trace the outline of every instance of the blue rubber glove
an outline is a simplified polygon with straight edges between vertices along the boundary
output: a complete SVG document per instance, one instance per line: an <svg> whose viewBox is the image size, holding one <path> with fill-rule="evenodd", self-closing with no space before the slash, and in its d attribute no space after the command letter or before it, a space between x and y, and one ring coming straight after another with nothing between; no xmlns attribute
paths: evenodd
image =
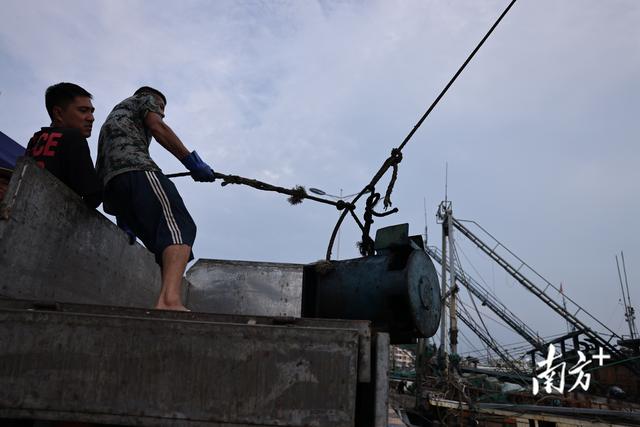
<svg viewBox="0 0 640 427"><path fill-rule="evenodd" d="M211 167L207 164L199 157L198 153L194 150L187 156L180 160L183 164L191 173L192 178L196 181L203 182L213 182L215 179L214 172Z"/></svg>

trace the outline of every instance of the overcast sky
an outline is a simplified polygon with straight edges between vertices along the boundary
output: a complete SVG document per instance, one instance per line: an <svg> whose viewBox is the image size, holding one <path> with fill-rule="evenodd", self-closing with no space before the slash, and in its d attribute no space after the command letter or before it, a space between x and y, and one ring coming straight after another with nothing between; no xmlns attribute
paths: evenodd
<svg viewBox="0 0 640 427"><path fill-rule="evenodd" d="M3 24L0 28L0 130L24 145L38 128L49 124L42 95L48 85L66 80L79 84L94 94L96 125L89 143L95 159L99 127L113 106L143 84L158 87L168 96L166 120L187 145L220 172L243 175L287 187L317 187L333 194L359 192L408 132L506 6L507 0L408 1L47 1L5 0L2 5ZM408 221L412 234L424 234L425 211L430 243L441 241L434 214L444 195L446 162L449 170L448 193L456 217L477 221L543 275L618 333L629 333L624 326L614 254L624 249L633 302L640 303L639 169L640 3L636 0L520 0L405 149L392 199L400 213L376 221L374 228ZM323 258L338 211L309 201L291 207L283 196L239 187L197 183L182 177L177 184L198 225L195 257L306 263ZM462 241L461 246L473 264L463 266L544 336L567 330L562 320ZM341 231L340 258L357 256L358 229L349 219ZM181 164L153 142L152 155L166 173L182 171ZM499 324L486 320L500 339L516 341ZM463 331L474 346L479 346L470 332ZM388 176L380 182L379 192L385 189ZM463 340L462 352L472 347Z"/></svg>

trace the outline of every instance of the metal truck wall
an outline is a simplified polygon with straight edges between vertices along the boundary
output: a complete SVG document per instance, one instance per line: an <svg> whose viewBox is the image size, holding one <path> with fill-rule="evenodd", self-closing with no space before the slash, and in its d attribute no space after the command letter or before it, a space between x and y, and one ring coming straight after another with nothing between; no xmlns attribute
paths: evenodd
<svg viewBox="0 0 640 427"><path fill-rule="evenodd" d="M160 287L160 272L151 254L139 244L129 245L124 233L97 211L88 208L75 193L46 171L41 169L28 159L18 161L5 198L0 204L0 297L148 307L153 306Z"/></svg>
<svg viewBox="0 0 640 427"><path fill-rule="evenodd" d="M408 232L408 224L382 229L376 241L384 243L383 254L356 259L306 265L277 263L200 259L187 271L187 278L190 283L187 305L194 311L250 315L308 317L334 319L372 320L377 330L390 332L392 343L411 343L418 337L431 337L438 328L441 308L439 284L434 266L423 250L413 247Z"/></svg>
<svg viewBox="0 0 640 427"><path fill-rule="evenodd" d="M311 326L315 320L304 321L307 326L289 325L275 326L241 323L220 323L207 321L207 315L150 311L130 308L119 315L100 308L71 311L45 311L21 308L17 302L0 302L0 418L18 417L140 425L187 426L351 426L355 425L359 332L354 329L327 328L319 319L317 327Z"/></svg>
<svg viewBox="0 0 640 427"><path fill-rule="evenodd" d="M187 299L187 304L192 310L212 313L272 316L288 316L299 317L302 289L303 266L298 264L200 259L187 271L186 276L191 285Z"/></svg>

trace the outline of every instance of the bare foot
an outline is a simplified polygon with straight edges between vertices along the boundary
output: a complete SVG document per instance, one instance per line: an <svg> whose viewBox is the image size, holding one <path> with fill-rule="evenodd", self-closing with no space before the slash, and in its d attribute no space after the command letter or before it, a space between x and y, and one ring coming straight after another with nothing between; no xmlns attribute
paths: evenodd
<svg viewBox="0 0 640 427"><path fill-rule="evenodd" d="M157 301L154 308L160 310L185 311L190 311L184 306L182 302L179 294L175 294L171 296L167 292L161 291Z"/></svg>
<svg viewBox="0 0 640 427"><path fill-rule="evenodd" d="M187 309L184 305L180 304L174 305L158 304L153 308L160 310L164 310L181 311L189 312L192 310Z"/></svg>

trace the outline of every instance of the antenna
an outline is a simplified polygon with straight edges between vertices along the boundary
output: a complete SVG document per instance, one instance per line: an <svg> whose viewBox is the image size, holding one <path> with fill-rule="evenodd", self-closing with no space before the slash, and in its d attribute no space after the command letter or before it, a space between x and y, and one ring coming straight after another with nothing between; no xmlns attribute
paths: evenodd
<svg viewBox="0 0 640 427"><path fill-rule="evenodd" d="M428 244L428 233L427 216L426 199L426 195L424 198L423 196L424 214L424 227L425 237L424 236L425 249Z"/></svg>
<svg viewBox="0 0 640 427"><path fill-rule="evenodd" d="M630 295L627 276L625 259L624 258L624 254L622 250L621 252L621 256L623 268L625 282L627 297L628 305L631 306Z"/></svg>
<svg viewBox="0 0 640 427"><path fill-rule="evenodd" d="M623 303L625 306L625 310L627 304L625 294L622 278L620 268L619 262L617 254L615 256L617 268L618 273L619 277L623 299Z"/></svg>
<svg viewBox="0 0 640 427"><path fill-rule="evenodd" d="M446 162L445 165L445 203L448 199L448 162Z"/></svg>
<svg viewBox="0 0 640 427"><path fill-rule="evenodd" d="M440 204L436 216L439 221L446 221L446 217L448 213L450 213L451 208L452 204L448 200L448 162L445 162L445 195L444 199Z"/></svg>

